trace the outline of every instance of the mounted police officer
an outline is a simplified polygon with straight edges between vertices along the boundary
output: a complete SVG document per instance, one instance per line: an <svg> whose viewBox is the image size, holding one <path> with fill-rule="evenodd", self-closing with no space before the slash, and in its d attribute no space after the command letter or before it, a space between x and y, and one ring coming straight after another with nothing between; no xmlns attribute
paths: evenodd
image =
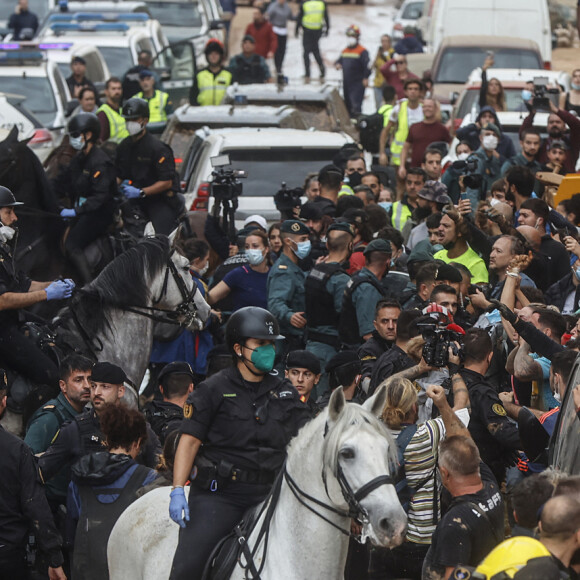
<svg viewBox="0 0 580 580"><path fill-rule="evenodd" d="M52 188L59 197L67 197L73 207L61 209L60 216L66 220L72 220L70 229L65 239L65 253L68 259L74 266L82 283L87 284L92 281L93 277L84 252L85 248L104 233L112 222L115 205L114 199L117 192L116 174L114 165L108 155L96 145L100 132L100 125L97 116L91 113L79 113L70 120L67 127L70 145L78 152L71 162L51 184Z"/></svg>
<svg viewBox="0 0 580 580"><path fill-rule="evenodd" d="M368 244L363 253L365 258L365 267L352 277L345 289L339 327L339 335L342 345L358 348L362 343L371 337L374 327L375 308L378 301L385 296L386 292L380 281L388 271L392 253L390 241L378 238Z"/></svg>
<svg viewBox="0 0 580 580"><path fill-rule="evenodd" d="M45 384L58 389L59 372L56 364L39 348L19 330L19 310L24 309L40 302L51 300L61 300L70 297L75 286L73 280L59 280L52 282L40 282L32 281L23 273L16 270L14 255L17 238L17 219L15 208L23 204L17 201L12 193L8 188L0 186L0 360L5 366L28 378L33 382L40 385Z"/></svg>
<svg viewBox="0 0 580 580"><path fill-rule="evenodd" d="M71 355L62 361L60 368L60 379L59 384L61 391L57 397L48 401L32 416L28 425L26 435L24 440L35 455L46 451L64 423L72 420L82 411L90 399L90 381L93 362L81 355ZM62 470L51 481L47 482L45 487L48 500L54 513L59 504L65 505L68 485L68 475L66 470Z"/></svg>
<svg viewBox="0 0 580 580"><path fill-rule="evenodd" d="M183 409L188 397L195 387L193 383L194 377L191 366L186 362L177 361L167 364L158 375L159 389L163 397L163 400L154 400L145 407L145 415L149 423L163 445L167 436L174 430L179 430L183 417Z"/></svg>
<svg viewBox="0 0 580 580"><path fill-rule="evenodd" d="M271 269L267 280L268 309L276 318L279 322L281 330L286 338L278 354L282 359L289 351L304 348L304 329L306 325L305 310L305 274L297 263L310 255L311 245L309 238L310 230L306 225L297 220L286 220L280 227L282 242L282 253Z"/></svg>
<svg viewBox="0 0 580 580"><path fill-rule="evenodd" d="M124 105L122 111L123 117L127 122L128 137L121 142L116 153L117 176L123 192L128 199L137 201L149 221L153 223L156 232L168 235L177 227L179 218L184 210L183 202L179 196L174 157L171 148L148 132L146 126L149 120L149 106L145 100L138 98L131 98Z"/></svg>
<svg viewBox="0 0 580 580"><path fill-rule="evenodd" d="M345 266L348 262L353 247L354 233L352 226L344 221L329 225L326 244L329 253L326 260L314 266L306 278L305 285L307 332L307 342L306 349L315 355L323 368L338 351L340 344L338 333L338 327L345 288L351 277L345 272ZM322 395L328 388L328 381L327 376L323 375L316 392L317 396Z"/></svg>
<svg viewBox="0 0 580 580"><path fill-rule="evenodd" d="M73 420L63 426L48 449L39 459L39 465L44 481L48 481L53 477L64 467L68 468L81 457L89 453L103 450L104 443L99 421L99 413L108 405L120 405L125 392L127 378L122 368L107 362L98 362L92 369L90 399L93 407L75 416ZM147 441L137 460L148 467L156 468L161 449L157 436L148 425Z"/></svg>
<svg viewBox="0 0 580 580"><path fill-rule="evenodd" d="M139 83L141 90L133 96L147 101L149 108L149 122L152 123L166 122L169 115L173 114L173 105L169 98L169 94L165 92L155 88L155 78L153 72L148 69L144 69L139 72Z"/></svg>
<svg viewBox="0 0 580 580"><path fill-rule="evenodd" d="M206 44L205 49L205 54L208 64L208 66L197 73L196 78L190 99L190 104L203 106L214 105L220 105L226 92L227 87L232 83L232 73L223 67L223 61L225 52L224 47L221 41L215 38L210 38Z"/></svg>
<svg viewBox="0 0 580 580"><path fill-rule="evenodd" d="M226 342L235 363L234 367L222 370L197 386L184 409L181 439L175 457L174 480L169 511L172 519L181 526L178 546L174 558L170 580L196 580L201 578L205 563L216 543L238 523L247 509L257 504L266 497L284 461L288 442L310 418L310 413L293 387L272 374L275 355L274 340L282 339L276 319L266 310L256 307L245 307L235 312L226 325ZM189 478L192 482L188 502L183 488Z"/></svg>

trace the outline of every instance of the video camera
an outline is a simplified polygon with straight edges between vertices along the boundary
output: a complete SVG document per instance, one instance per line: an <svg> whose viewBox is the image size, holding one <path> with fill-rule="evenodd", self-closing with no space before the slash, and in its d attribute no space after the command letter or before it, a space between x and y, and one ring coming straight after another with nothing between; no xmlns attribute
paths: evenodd
<svg viewBox="0 0 580 580"><path fill-rule="evenodd" d="M458 172L459 174L464 176L463 181L465 186L471 189L479 189L483 182L483 176L475 173L478 167L478 162L477 158L472 156L467 158L466 160L458 160L452 163L452 168Z"/></svg>
<svg viewBox="0 0 580 580"><path fill-rule="evenodd" d="M274 200L276 207L281 214L281 218L283 221L289 219L294 219L296 218L294 210L301 207L301 198L304 194L304 191L300 186L293 189L288 189L287 184L283 181L281 184L281 188L274 196Z"/></svg>
<svg viewBox="0 0 580 580"><path fill-rule="evenodd" d="M213 179L211 183L211 195L215 198L216 202L224 200L231 201L243 194L243 185L238 179L247 177L247 173L244 171L229 169L224 169L231 164L229 155L225 154L210 158L211 165L214 169L211 175Z"/></svg>
<svg viewBox="0 0 580 580"><path fill-rule="evenodd" d="M533 77L534 93L532 104L533 109L538 110L550 111L550 101L549 94L559 94L559 90L556 88L548 88L549 81L549 77Z"/></svg>
<svg viewBox="0 0 580 580"><path fill-rule="evenodd" d="M435 319L431 322L420 323L416 326L421 330L423 338L425 342L422 353L422 357L429 366L440 368L448 365L449 359L449 348L450 346L455 354L462 356L462 343L463 329L455 324L450 324L442 327L439 322ZM458 350L456 343L459 343L460 347Z"/></svg>

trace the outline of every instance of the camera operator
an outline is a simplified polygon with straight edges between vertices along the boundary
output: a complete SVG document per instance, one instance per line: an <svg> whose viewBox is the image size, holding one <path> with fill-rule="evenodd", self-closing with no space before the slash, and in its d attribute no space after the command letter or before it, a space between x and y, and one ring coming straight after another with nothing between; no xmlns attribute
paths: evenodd
<svg viewBox="0 0 580 580"><path fill-rule="evenodd" d="M493 471L499 486L505 478L506 467L515 462L515 453L522 447L516 425L510 421L496 391L490 384L485 376L492 359L493 351L491 338L485 330L478 328L474 328L469 330L463 338L464 366L459 372L468 388L472 412L469 425L469 430L480 451L482 461Z"/></svg>
<svg viewBox="0 0 580 580"><path fill-rule="evenodd" d="M540 163L546 164L548 161L548 157L547 153L551 146L553 140L563 140L568 146L570 150L564 165L567 174L575 171L575 164L580 152L580 119L567 111L560 109L550 100L549 103L551 113L548 118L547 127L548 138L544 139L540 147L537 159ZM530 113L523 121L520 131L520 136L525 131L532 127L536 112L533 108Z"/></svg>

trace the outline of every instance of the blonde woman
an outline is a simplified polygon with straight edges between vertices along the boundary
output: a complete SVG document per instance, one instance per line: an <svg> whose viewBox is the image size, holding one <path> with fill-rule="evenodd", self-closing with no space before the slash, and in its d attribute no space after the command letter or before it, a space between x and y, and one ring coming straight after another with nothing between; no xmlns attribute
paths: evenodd
<svg viewBox="0 0 580 580"><path fill-rule="evenodd" d="M405 542L399 547L393 550L376 549L371 552L370 579L410 578L420 580L423 561L428 550L439 518L439 500L440 486L437 480L438 443L447 435L470 435L462 421L468 422L467 408L469 401L467 388L460 375L456 373L452 375L453 392L455 405L453 410L447 401L444 389L440 386L430 385L427 389L427 393L439 410L441 416L417 425L418 410L417 391L414 383L407 379L394 376L383 382L387 387L387 399L381 416L403 453L404 463L404 474L408 484L406 498L400 497L404 506L408 504L408 529ZM450 355L451 362L460 363L457 357ZM455 410L459 411L462 420L455 414Z"/></svg>

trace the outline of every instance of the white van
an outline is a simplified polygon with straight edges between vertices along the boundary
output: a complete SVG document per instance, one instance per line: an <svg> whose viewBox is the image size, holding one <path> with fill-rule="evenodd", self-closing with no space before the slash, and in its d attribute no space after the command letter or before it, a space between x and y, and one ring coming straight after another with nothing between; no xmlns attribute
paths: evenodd
<svg viewBox="0 0 580 580"><path fill-rule="evenodd" d="M445 37L457 35L473 35L500 36L532 40L539 45L545 68L549 68L551 61L551 28L547 0L467 0L425 0L422 17L418 25L430 52L436 52Z"/></svg>

